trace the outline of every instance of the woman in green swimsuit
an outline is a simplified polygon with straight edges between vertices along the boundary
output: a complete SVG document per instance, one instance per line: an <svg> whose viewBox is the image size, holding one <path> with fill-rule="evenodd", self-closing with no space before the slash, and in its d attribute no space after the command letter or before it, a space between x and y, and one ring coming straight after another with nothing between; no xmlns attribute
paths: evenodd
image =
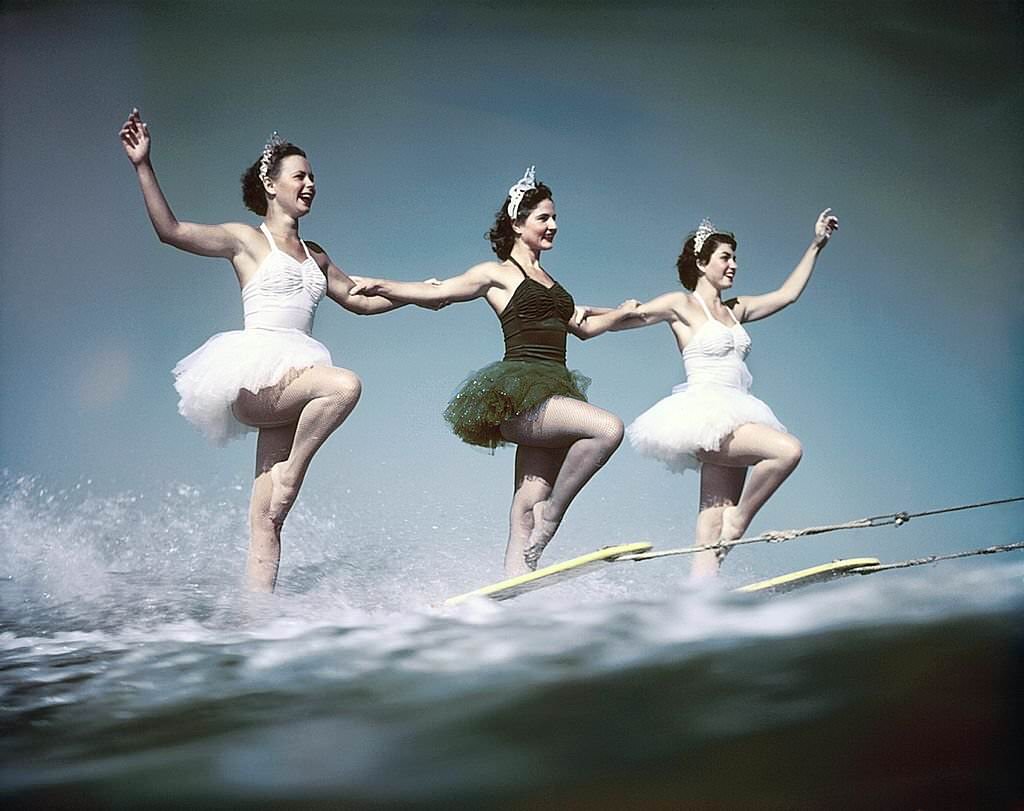
<svg viewBox="0 0 1024 811"><path fill-rule="evenodd" d="M551 248L557 231L556 214L550 188L535 180L533 166L510 190L488 235L498 260L475 265L461 275L438 282L407 282L357 278L352 293L435 307L484 297L501 321L506 348L504 359L472 373L449 403L444 415L455 433L469 444L492 448L509 443L516 444L515 486L504 566L509 577L531 572L575 496L618 447L624 432L620 418L585 401L587 378L565 367L566 333L586 339L621 325L635 311L636 301L591 315L576 307L570 294L541 267L540 253Z"/></svg>

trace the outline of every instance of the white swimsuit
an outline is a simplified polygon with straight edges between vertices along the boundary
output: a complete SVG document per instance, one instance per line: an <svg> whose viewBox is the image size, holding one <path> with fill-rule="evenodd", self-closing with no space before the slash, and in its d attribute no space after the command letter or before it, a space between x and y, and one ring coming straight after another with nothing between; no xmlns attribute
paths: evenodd
<svg viewBox="0 0 1024 811"><path fill-rule="evenodd" d="M693 295L708 318L695 332L682 353L686 382L674 387L670 396L663 399L639 416L626 430L633 447L640 453L660 460L676 473L699 468L698 450L718 450L722 440L740 425L747 423L761 423L781 431L786 430L767 405L749 393L752 379L744 360L751 348L750 336L729 310L735 324L727 326L713 318L708 308L699 296Z"/></svg>
<svg viewBox="0 0 1024 811"><path fill-rule="evenodd" d="M256 429L239 422L232 413L232 406L242 388L254 392L277 383L290 369L332 364L330 351L310 336L316 308L326 291L326 278L302 242L306 257L302 263L278 249L265 223L259 227L267 238L271 251L241 292L245 329L216 334L176 365L173 372L179 397L178 411L218 446L230 439Z"/></svg>

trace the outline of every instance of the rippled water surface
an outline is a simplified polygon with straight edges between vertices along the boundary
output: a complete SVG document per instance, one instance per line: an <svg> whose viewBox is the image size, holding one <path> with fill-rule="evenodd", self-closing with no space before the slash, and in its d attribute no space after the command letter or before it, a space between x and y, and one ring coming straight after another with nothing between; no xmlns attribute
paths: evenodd
<svg viewBox="0 0 1024 811"><path fill-rule="evenodd" d="M91 497L88 485L52 492L35 480L7 478L0 509L0 797L8 807L236 807L813 808L1012 808L1021 802L1024 556L1017 554L848 579L768 599L684 586L678 569L625 564L512 601L439 608L442 598L493 579L494 551L422 542L414 514L354 539L324 505L310 504L290 519L289 573L274 596L247 595L236 588L244 546L244 496L176 487L156 496ZM363 549L357 565L338 551L355 542Z"/></svg>

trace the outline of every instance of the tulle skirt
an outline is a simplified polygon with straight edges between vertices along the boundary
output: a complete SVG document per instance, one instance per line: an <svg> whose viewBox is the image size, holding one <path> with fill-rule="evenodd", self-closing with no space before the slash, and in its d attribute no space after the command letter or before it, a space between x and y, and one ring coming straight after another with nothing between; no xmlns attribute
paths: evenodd
<svg viewBox="0 0 1024 811"><path fill-rule="evenodd" d="M558 395L586 401L585 392L590 383L590 379L554 361L525 360L495 362L474 372L467 378L447 405L444 416L455 434L467 443L492 449L507 444L500 434L500 426L503 421L530 409L552 396Z"/></svg>
<svg viewBox="0 0 1024 811"><path fill-rule="evenodd" d="M178 411L217 446L256 429L237 421L231 407L242 388L254 393L278 382L290 369L332 364L330 352L325 346L299 329L250 329L217 333L173 368L174 385L179 395Z"/></svg>
<svg viewBox="0 0 1024 811"><path fill-rule="evenodd" d="M663 461L673 472L682 473L689 469L699 469L700 463L695 454L700 450L717 451L723 439L740 425L747 423L763 424L780 431L786 430L765 403L741 389L712 383L684 384L674 387L672 395L661 400L639 416L626 430L630 443L639 453Z"/></svg>

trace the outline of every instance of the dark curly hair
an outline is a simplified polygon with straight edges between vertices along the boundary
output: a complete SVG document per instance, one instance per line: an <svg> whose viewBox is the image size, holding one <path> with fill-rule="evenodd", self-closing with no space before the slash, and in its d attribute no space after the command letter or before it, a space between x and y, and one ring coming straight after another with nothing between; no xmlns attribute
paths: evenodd
<svg viewBox="0 0 1024 811"><path fill-rule="evenodd" d="M246 208L260 216L265 216L267 212L267 198L263 184L259 176L261 158L248 167L241 177L242 197ZM297 146L288 142L283 142L273 148L267 175L273 179L279 175L281 162L286 156L295 155L307 157L305 152Z"/></svg>
<svg viewBox="0 0 1024 811"><path fill-rule="evenodd" d="M699 253L695 254L694 249L695 233L690 234L684 244L682 252L677 259L676 265L680 282L687 289L691 291L695 290L701 272L697 266L698 258L701 263L706 264L720 244L729 244L735 252L737 246L736 237L730 232L716 232L706 238Z"/></svg>
<svg viewBox="0 0 1024 811"><path fill-rule="evenodd" d="M494 223L484 238L490 240L493 252L503 261L507 260L510 254L517 235L513 229L513 219L507 214L507 209L510 199L507 195L501 207L496 213ZM537 182L535 188L525 192L518 208L515 224L521 224L528 216L532 210L544 200L553 200L551 189L541 182Z"/></svg>

